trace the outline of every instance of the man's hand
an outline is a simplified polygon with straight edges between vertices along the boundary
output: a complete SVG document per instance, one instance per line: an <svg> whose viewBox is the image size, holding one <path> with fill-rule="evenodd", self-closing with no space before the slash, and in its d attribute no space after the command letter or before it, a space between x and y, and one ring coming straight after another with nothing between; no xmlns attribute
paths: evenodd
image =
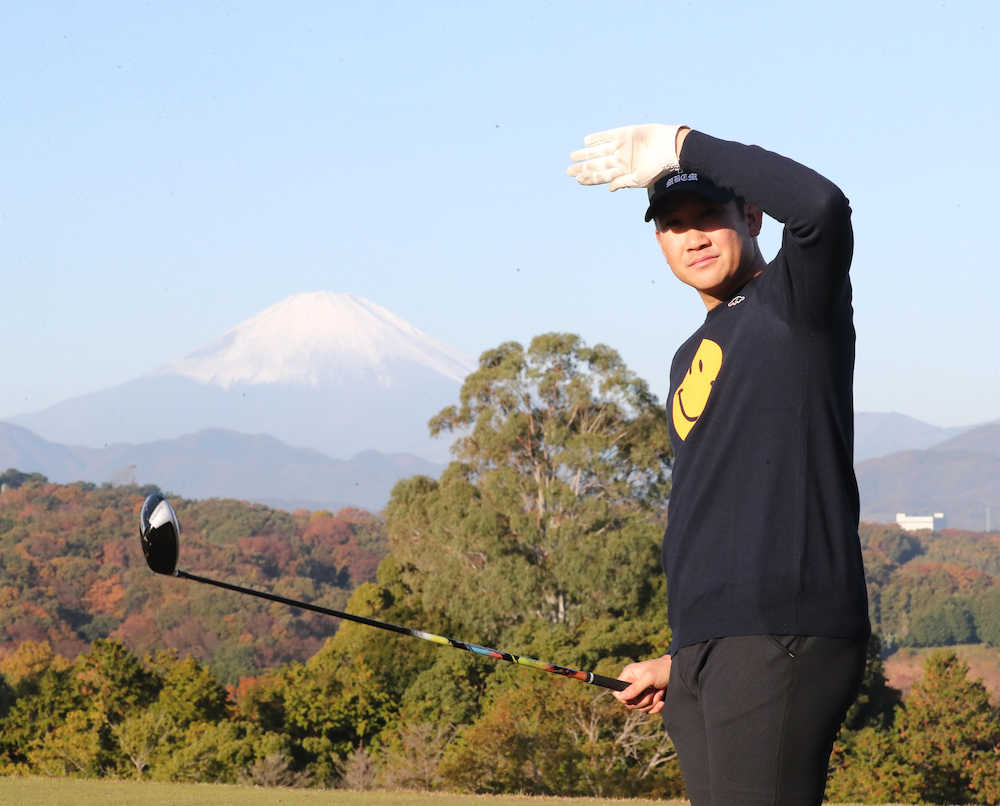
<svg viewBox="0 0 1000 806"><path fill-rule="evenodd" d="M628 665L619 673L619 678L632 684L621 692L613 692L613 696L621 702L630 710L638 710L650 714L659 713L662 709L664 696L669 680L672 660L670 654L658 658Z"/></svg>
<svg viewBox="0 0 1000 806"><path fill-rule="evenodd" d="M585 147L570 154L573 163L566 172L577 179L580 184L589 185L610 183L609 190L613 191L627 187L647 187L666 171L678 167L678 156L682 139L677 135L687 133L688 127L658 124L643 124L616 128L588 135L584 139Z"/></svg>

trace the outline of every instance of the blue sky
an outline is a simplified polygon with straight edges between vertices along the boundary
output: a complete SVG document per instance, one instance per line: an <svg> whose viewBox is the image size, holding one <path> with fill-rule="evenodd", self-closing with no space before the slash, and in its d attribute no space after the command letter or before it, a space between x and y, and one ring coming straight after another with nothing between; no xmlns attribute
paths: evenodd
<svg viewBox="0 0 1000 806"><path fill-rule="evenodd" d="M672 351L704 318L700 301L670 275L643 220L644 192L581 188L564 174L569 154L590 131L639 122L684 123L718 136L759 144L806 163L837 182L852 201L856 239L853 275L858 342L855 396L859 411L899 411L944 426L1000 418L996 307L1000 301L996 139L1000 85L997 5L985 2L845 2L812 9L792 2L705 2L640 3L152 3L0 3L0 262L3 281L1 418L130 379L195 349L243 319L293 293L324 289L366 296L472 356L507 339L526 340L543 331L566 330L615 347L663 399ZM779 229L772 221L762 237L766 256L774 253Z"/></svg>

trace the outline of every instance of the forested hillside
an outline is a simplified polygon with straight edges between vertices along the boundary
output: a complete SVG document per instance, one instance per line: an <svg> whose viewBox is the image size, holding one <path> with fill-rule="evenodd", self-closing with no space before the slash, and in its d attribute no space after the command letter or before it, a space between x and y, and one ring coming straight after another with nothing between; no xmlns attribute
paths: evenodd
<svg viewBox="0 0 1000 806"><path fill-rule="evenodd" d="M98 637L117 637L138 653L165 648L195 655L227 682L293 660L306 660L338 626L336 620L152 574L143 561L137 538L137 512L149 488L48 484L42 476L6 473L8 487L18 478L22 483L0 495L0 653L8 652L23 640L46 641L59 653L72 658ZM360 510L292 514L235 500L173 501L184 531L181 568L342 609L350 593L361 582L373 580L377 565L387 551L383 522ZM1000 647L1000 534L956 531L907 533L893 525L862 524L860 530L868 574L873 627L882 637L885 649L979 643ZM449 552L427 551L426 543L418 544L419 562L433 572L434 585L425 586L430 612L444 611L443 602L468 596L463 612L493 611L467 626L464 638L482 642L497 634L488 625L505 613L521 612L538 569L506 567L492 580L459 567L447 567ZM620 590L597 590L577 595L613 601L625 590L658 585L657 580L625 579L634 567L623 561L619 570ZM539 592L544 599L531 606L536 615L551 607L567 609L567 599ZM585 573L592 561L580 558L577 583L587 587L594 579ZM446 477L450 496L462 496L468 488L456 485L452 474ZM401 485L401 494L427 483L415 480ZM401 544L403 557L412 550Z"/></svg>
<svg viewBox="0 0 1000 806"><path fill-rule="evenodd" d="M907 532L894 525L861 523L860 531L868 583L873 628L880 633L888 652L900 646L925 647L983 642L1000 648L1000 532L983 533L954 530Z"/></svg>
<svg viewBox="0 0 1000 806"><path fill-rule="evenodd" d="M71 657L87 649L93 639L114 636L138 653L168 648L206 661L222 680L234 683L239 677L312 655L338 626L335 620L204 586L155 575L146 566L138 541L138 515L143 499L153 488L50 484L39 476L7 471L0 500L0 655L27 640L48 642L56 652ZM183 528L181 568L214 577L341 609L353 588L372 579L385 550L384 528L379 518L360 510L288 513L234 500L190 501L172 498Z"/></svg>

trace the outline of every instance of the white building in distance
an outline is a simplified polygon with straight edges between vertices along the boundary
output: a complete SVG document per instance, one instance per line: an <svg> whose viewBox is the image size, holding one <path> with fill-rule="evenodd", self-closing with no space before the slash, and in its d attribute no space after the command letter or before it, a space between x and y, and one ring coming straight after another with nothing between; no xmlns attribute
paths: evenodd
<svg viewBox="0 0 1000 806"><path fill-rule="evenodd" d="M896 523L902 528L907 531L928 530L937 531L945 527L944 513L938 512L931 515L909 516L904 513L896 513Z"/></svg>

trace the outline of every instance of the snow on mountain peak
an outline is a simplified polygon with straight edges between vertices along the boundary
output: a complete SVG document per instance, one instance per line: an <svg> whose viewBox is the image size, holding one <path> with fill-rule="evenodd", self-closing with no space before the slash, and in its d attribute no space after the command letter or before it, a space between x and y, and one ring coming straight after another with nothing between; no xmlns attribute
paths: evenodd
<svg viewBox="0 0 1000 806"><path fill-rule="evenodd" d="M410 363L422 366L460 383L475 366L475 362L467 356L432 338L406 321L369 300L348 293L314 292L293 295L232 328L216 341L162 368L162 374L176 374L226 388L236 383L262 384L289 383L313 386L362 372L372 372L383 386L393 385L393 366Z"/></svg>

